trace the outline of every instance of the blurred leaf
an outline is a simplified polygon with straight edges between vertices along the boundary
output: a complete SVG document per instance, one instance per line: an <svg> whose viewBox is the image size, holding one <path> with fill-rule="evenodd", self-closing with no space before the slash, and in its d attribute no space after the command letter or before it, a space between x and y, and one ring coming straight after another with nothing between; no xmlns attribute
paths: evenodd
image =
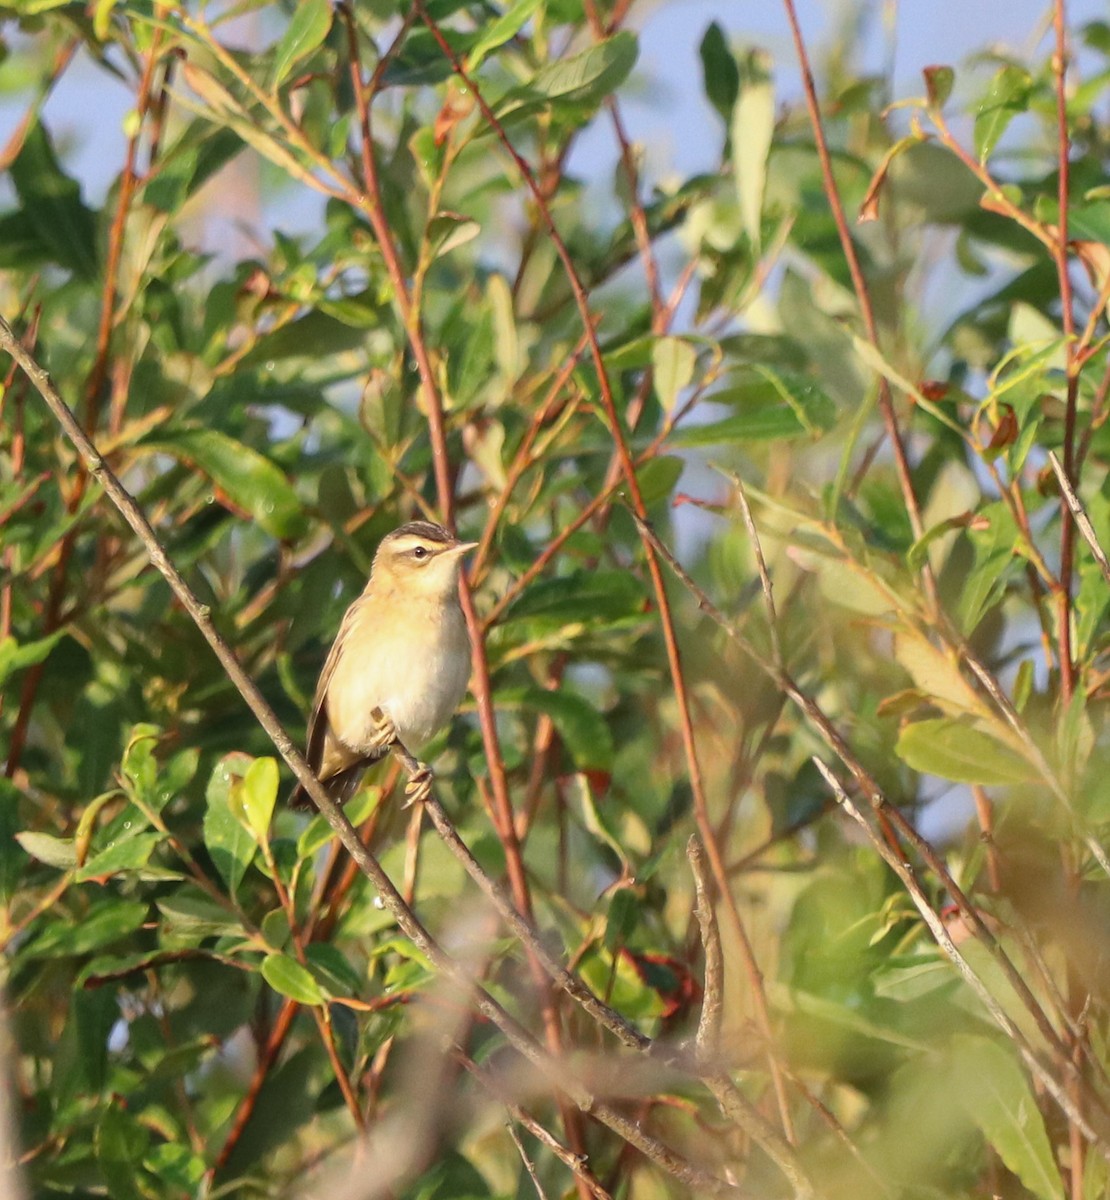
<svg viewBox="0 0 1110 1200"><path fill-rule="evenodd" d="M149 905L142 902L107 898L93 906L82 917L79 923L73 924L67 914L54 918L33 941L27 952L34 958L55 958L86 954L126 937L133 936L147 918Z"/></svg>
<svg viewBox="0 0 1110 1200"><path fill-rule="evenodd" d="M928 696L937 706L949 711L978 714L984 713L984 706L976 691L964 677L954 654L940 649L915 629L906 627L896 632L894 640L894 654L897 661L910 675L918 689Z"/></svg>
<svg viewBox="0 0 1110 1200"><path fill-rule="evenodd" d="M279 782L279 773L276 761L269 756L252 761L241 781L232 785L237 791L249 827L260 843L268 839L270 823L276 802Z"/></svg>
<svg viewBox="0 0 1110 1200"><path fill-rule="evenodd" d="M606 719L582 696L564 687L559 689L530 688L519 691L504 688L499 694L506 704L518 703L526 709L544 713L550 718L573 763L579 770L611 770L614 750L612 737Z"/></svg>
<svg viewBox="0 0 1110 1200"><path fill-rule="evenodd" d="M426 235L431 252L436 257L442 257L454 249L464 245L476 238L481 231L478 223L457 213L440 212L429 222Z"/></svg>
<svg viewBox="0 0 1110 1200"><path fill-rule="evenodd" d="M1018 784L1034 781L1037 777L1031 766L1011 749L959 719L941 718L915 722L904 727L897 741L896 752L912 769L958 782L988 786Z"/></svg>
<svg viewBox="0 0 1110 1200"><path fill-rule="evenodd" d="M731 136L737 194L743 228L751 245L757 249L761 246L762 214L768 155L774 130L775 98L769 58L764 52L753 51L748 57L738 96L731 118Z"/></svg>
<svg viewBox="0 0 1110 1200"><path fill-rule="evenodd" d="M284 83L293 67L317 49L325 39L331 27L333 13L331 0L299 0L293 9L289 23L276 48L273 69L273 89L277 89Z"/></svg>
<svg viewBox="0 0 1110 1200"><path fill-rule="evenodd" d="M499 17L485 26L469 53L466 62L466 69L471 72L475 70L490 52L513 38L541 6L544 0L512 0Z"/></svg>
<svg viewBox="0 0 1110 1200"><path fill-rule="evenodd" d="M0 639L0 687L4 684L11 675L30 666L44 662L60 639L68 634L64 629L47 636L21 645L11 636Z"/></svg>
<svg viewBox="0 0 1110 1200"><path fill-rule="evenodd" d="M480 1172L464 1157L456 1151L449 1151L439 1157L434 1165L421 1178L403 1193L402 1200L493 1200L494 1194Z"/></svg>
<svg viewBox="0 0 1110 1200"><path fill-rule="evenodd" d="M324 994L310 972L289 956L273 952L262 961L261 973L269 985L277 992L305 1005L320 1005L324 1003Z"/></svg>
<svg viewBox="0 0 1110 1200"><path fill-rule="evenodd" d="M705 425L685 425L671 436L670 442L676 446L693 447L757 440L814 436L831 428L836 420L835 405L814 379L764 367L753 367L748 378L713 393L710 398L714 403L730 405L741 410L737 415Z"/></svg>
<svg viewBox="0 0 1110 1200"><path fill-rule="evenodd" d="M543 65L528 82L510 91L493 109L499 119L532 111L556 101L571 101L582 104L595 103L617 89L631 72L639 53L636 36L628 31L622 31L569 57Z"/></svg>
<svg viewBox="0 0 1110 1200"><path fill-rule="evenodd" d="M234 503L276 538L294 539L303 535L308 526L301 505L286 477L270 460L244 444L215 429L181 427L144 440L135 447L137 453L163 453L199 467Z"/></svg>
<svg viewBox="0 0 1110 1200"><path fill-rule="evenodd" d="M36 831L23 831L15 834L15 839L26 852L34 858L50 866L65 870L75 867L77 862L76 846L73 839L64 839Z"/></svg>
<svg viewBox="0 0 1110 1200"><path fill-rule="evenodd" d="M305 948L305 953L310 969L320 984L331 994L337 996L350 995L358 997L365 987L365 981L352 966L344 954L335 946L315 941Z"/></svg>
<svg viewBox="0 0 1110 1200"><path fill-rule="evenodd" d="M242 932L242 927L234 913L218 904L198 888L178 888L173 894L157 900L157 907L163 917L163 929L167 934L195 943L212 936L222 936ZM250 838L243 830L243 838Z"/></svg>
<svg viewBox="0 0 1110 1200"><path fill-rule="evenodd" d="M942 109L950 97L955 82L955 74L952 68L948 66L930 66L923 69L926 86L928 102L931 108Z"/></svg>
<svg viewBox="0 0 1110 1200"><path fill-rule="evenodd" d="M666 498L670 497L685 469L685 462L677 456L655 456L636 471L637 479L645 506L650 506Z"/></svg>
<svg viewBox="0 0 1110 1200"><path fill-rule="evenodd" d="M50 136L41 122L36 121L26 135L19 152L8 170L21 204L21 210L56 263L85 279L94 280L98 269L96 222L95 215L82 201L79 185L63 172L56 157Z"/></svg>
<svg viewBox="0 0 1110 1200"><path fill-rule="evenodd" d="M979 1127L1005 1164L1033 1194L1045 1200L1061 1200L1064 1194L1063 1184L1036 1100L1025 1077L1009 1053L995 1042L983 1037L956 1035L952 1044L959 1086L953 1090L968 1115Z"/></svg>
<svg viewBox="0 0 1110 1200"><path fill-rule="evenodd" d="M1005 132L1013 117L1024 110L1028 101L1032 83L1031 77L1027 71L1008 63L1000 69L993 78L985 96L978 106L974 129L974 142L976 155L982 163L988 158Z"/></svg>
<svg viewBox="0 0 1110 1200"><path fill-rule="evenodd" d="M256 850L257 843L247 828L235 818L230 807L231 792L236 781L246 775L253 761L247 754L234 753L221 760L213 770L206 793L207 806L203 826L205 844L215 866L225 881L232 896L236 894Z"/></svg>
<svg viewBox="0 0 1110 1200"><path fill-rule="evenodd" d="M512 605L504 617L505 622L516 619L544 617L558 622L615 620L642 611L645 596L642 584L628 573L612 571L576 571L571 574L533 583Z"/></svg>
<svg viewBox="0 0 1110 1200"><path fill-rule="evenodd" d="M657 339L652 348L652 360L655 388L664 412L672 413L680 393L689 385L693 377L697 357L695 348L685 339L667 336Z"/></svg>
<svg viewBox="0 0 1110 1200"><path fill-rule="evenodd" d="M108 1104L104 1109L98 1122L95 1142L97 1163L113 1200L143 1200L143 1193L136 1184L136 1178L140 1173L140 1164L149 1144L149 1135L124 1108L115 1104Z"/></svg>
<svg viewBox="0 0 1110 1200"><path fill-rule="evenodd" d="M621 887L614 892L610 900L605 924L604 945L610 953L626 946L641 919L641 906L634 890L629 887Z"/></svg>
<svg viewBox="0 0 1110 1200"><path fill-rule="evenodd" d="M158 832L142 833L108 845L105 849L91 857L78 872L76 877L78 881L106 878L122 872L133 871L145 865L155 848L165 835Z"/></svg>
<svg viewBox="0 0 1110 1200"><path fill-rule="evenodd" d="M718 22L714 20L709 25L702 39L699 49L703 74L703 85L706 96L723 120L729 125L740 87L739 69L729 48L724 34Z"/></svg>

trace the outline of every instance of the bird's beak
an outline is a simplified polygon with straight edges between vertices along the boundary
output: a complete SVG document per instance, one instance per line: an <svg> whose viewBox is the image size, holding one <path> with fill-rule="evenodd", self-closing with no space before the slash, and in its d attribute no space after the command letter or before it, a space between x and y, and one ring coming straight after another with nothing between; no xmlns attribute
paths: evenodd
<svg viewBox="0 0 1110 1200"><path fill-rule="evenodd" d="M466 542L464 543L459 543L451 547L448 553L456 556L460 556L479 546L479 542Z"/></svg>

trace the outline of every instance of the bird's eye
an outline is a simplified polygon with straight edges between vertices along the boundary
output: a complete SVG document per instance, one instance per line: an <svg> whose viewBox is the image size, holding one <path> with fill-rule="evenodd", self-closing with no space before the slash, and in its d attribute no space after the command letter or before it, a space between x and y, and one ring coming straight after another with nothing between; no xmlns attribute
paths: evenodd
<svg viewBox="0 0 1110 1200"><path fill-rule="evenodd" d="M417 545L412 552L413 557L419 561L422 561L428 557L429 552L426 547Z"/></svg>

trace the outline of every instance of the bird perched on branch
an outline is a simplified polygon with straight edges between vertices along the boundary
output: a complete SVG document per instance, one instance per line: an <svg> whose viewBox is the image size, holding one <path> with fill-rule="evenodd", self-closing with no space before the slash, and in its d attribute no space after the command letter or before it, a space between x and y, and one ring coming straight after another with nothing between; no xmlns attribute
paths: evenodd
<svg viewBox="0 0 1110 1200"><path fill-rule="evenodd" d="M366 768L386 755L395 744L409 754L433 737L450 719L466 691L470 668L468 635L457 592L463 556L477 544L461 542L440 525L414 520L389 533L378 546L367 587L347 610L318 682L308 734L307 761L334 800L342 804L353 795ZM427 796L432 780L431 768L419 762L405 789L410 804ZM295 807L309 807L312 802L300 784L289 801Z"/></svg>

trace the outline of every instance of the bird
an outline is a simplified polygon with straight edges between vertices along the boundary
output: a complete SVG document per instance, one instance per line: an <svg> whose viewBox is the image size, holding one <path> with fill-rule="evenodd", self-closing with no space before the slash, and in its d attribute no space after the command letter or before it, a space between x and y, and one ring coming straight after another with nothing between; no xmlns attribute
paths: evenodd
<svg viewBox="0 0 1110 1200"><path fill-rule="evenodd" d="M331 798L342 805L355 793L365 769L398 746L410 756L449 722L466 692L470 671L469 639L458 591L463 556L478 543L460 541L443 526L418 519L402 525L384 537L375 552L369 579L362 593L347 609L320 676L308 728L306 759ZM405 789L408 805L427 799L433 778L429 765L418 761ZM289 798L293 808L308 808L312 802L300 783Z"/></svg>

